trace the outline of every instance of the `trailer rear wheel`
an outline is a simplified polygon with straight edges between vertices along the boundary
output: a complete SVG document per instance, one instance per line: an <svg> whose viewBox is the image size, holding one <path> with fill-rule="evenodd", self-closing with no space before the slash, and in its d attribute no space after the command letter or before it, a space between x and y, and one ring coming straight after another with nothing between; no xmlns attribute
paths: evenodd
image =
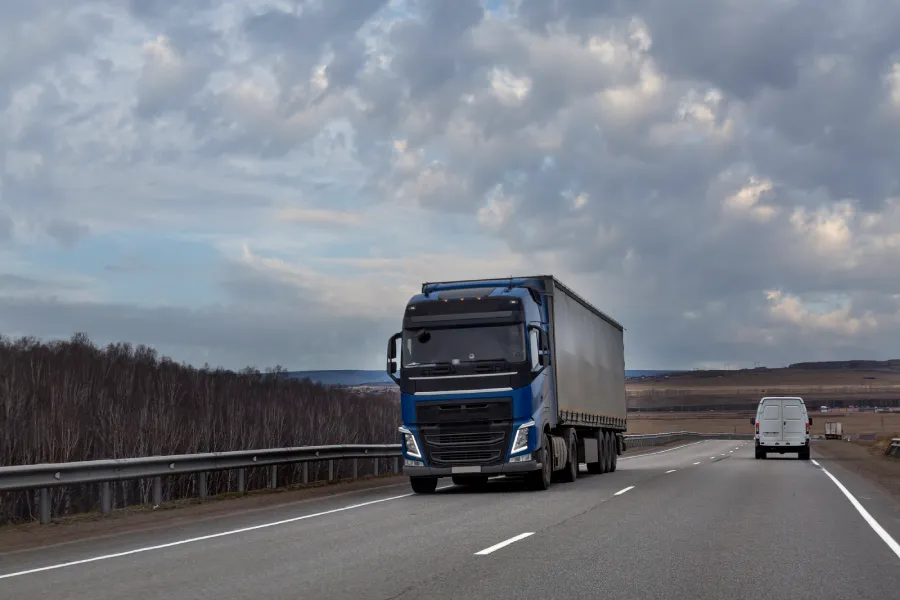
<svg viewBox="0 0 900 600"><path fill-rule="evenodd" d="M417 494L430 494L435 492L438 479L437 477L429 477L410 477L410 483L413 491Z"/></svg>
<svg viewBox="0 0 900 600"><path fill-rule="evenodd" d="M531 472L527 474L525 480L526 486L530 489L538 491L546 490L551 486L552 478L553 458L551 440L549 434L544 433L543 438L543 443L540 452L542 467L540 470Z"/></svg>
<svg viewBox="0 0 900 600"><path fill-rule="evenodd" d="M610 440L611 435L609 431L603 430L603 469L603 473L611 472L612 468L612 460L611 451L612 447Z"/></svg>
<svg viewBox="0 0 900 600"><path fill-rule="evenodd" d="M605 442L605 438L603 430L598 430L596 434L598 457L597 462L587 463L587 469L590 474L601 474L605 472L604 468L605 462L605 453L606 449Z"/></svg>
<svg viewBox="0 0 900 600"><path fill-rule="evenodd" d="M618 457L617 449L618 441L615 432L609 432L610 463L610 467L609 472L615 472L617 468L617 455Z"/></svg>
<svg viewBox="0 0 900 600"><path fill-rule="evenodd" d="M560 476L561 482L573 482L577 479L579 467L577 447L577 439L574 430L570 430L568 435L567 444L567 458L565 466Z"/></svg>

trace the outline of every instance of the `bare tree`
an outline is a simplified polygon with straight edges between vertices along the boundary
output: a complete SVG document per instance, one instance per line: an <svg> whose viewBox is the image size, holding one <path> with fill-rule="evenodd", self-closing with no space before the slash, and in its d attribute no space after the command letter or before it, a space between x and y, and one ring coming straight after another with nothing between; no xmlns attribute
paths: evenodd
<svg viewBox="0 0 900 600"><path fill-rule="evenodd" d="M44 343L29 337L14 340L0 336L0 466L331 443L395 443L400 408L395 392L360 392L291 378L281 365L262 372L252 366L237 372L207 366L197 369L160 356L150 347L119 342L98 349L85 333L76 333L69 341ZM92 510L98 504L95 486L83 489L61 489L53 492L54 514L60 515ZM0 522L34 518L31 493L0 494ZM147 483L128 482L116 487L115 505L148 501ZM168 499L192 493L191 477L170 477L164 490ZM210 493L225 491L231 483L227 472L209 478ZM265 472L249 474L248 487L265 485ZM282 468L278 479L286 484L297 469Z"/></svg>

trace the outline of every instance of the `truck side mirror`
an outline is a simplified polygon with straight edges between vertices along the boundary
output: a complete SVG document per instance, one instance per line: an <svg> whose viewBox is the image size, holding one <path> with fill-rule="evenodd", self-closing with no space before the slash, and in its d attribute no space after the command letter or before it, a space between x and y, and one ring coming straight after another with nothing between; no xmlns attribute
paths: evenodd
<svg viewBox="0 0 900 600"><path fill-rule="evenodd" d="M402 333L397 333L392 336L388 342L386 371L393 381L399 384L399 378L395 375L398 369L397 360L397 352L396 341L402 338Z"/></svg>

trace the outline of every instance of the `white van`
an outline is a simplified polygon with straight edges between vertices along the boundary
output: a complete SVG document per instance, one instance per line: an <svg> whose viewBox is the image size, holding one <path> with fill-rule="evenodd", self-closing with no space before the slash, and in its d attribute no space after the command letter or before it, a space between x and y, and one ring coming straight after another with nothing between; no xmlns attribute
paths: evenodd
<svg viewBox="0 0 900 600"><path fill-rule="evenodd" d="M812 420L808 415L804 400L799 397L765 397L760 400L756 417L751 419L751 423L755 425L755 459L765 458L768 452L776 452L780 454L797 452L800 460L810 460L810 440L809 431Z"/></svg>

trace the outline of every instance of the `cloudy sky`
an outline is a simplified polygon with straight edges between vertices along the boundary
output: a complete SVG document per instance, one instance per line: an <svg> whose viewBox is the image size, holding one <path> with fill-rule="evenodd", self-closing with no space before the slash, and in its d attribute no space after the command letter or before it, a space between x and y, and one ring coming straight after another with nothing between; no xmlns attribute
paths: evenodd
<svg viewBox="0 0 900 600"><path fill-rule="evenodd" d="M292 368L381 368L387 337L398 329L404 303L426 280L551 272L625 324L629 369L767 364L835 358L900 358L900 3L877 0L280 0L5 0L0 3L0 333L59 339L84 330L97 342L124 340L150 344L177 359L236 368L280 364Z"/></svg>

